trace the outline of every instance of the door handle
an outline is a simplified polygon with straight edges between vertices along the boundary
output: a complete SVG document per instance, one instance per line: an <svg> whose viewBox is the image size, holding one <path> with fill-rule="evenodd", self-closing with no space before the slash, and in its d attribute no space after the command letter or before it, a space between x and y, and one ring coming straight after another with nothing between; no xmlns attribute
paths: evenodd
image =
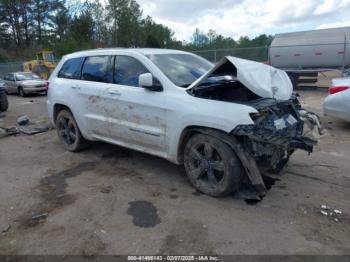
<svg viewBox="0 0 350 262"><path fill-rule="evenodd" d="M122 94L118 91L114 90L111 90L107 92L111 95L121 96L120 95Z"/></svg>
<svg viewBox="0 0 350 262"><path fill-rule="evenodd" d="M80 87L78 86L71 86L71 88L76 90L80 90Z"/></svg>

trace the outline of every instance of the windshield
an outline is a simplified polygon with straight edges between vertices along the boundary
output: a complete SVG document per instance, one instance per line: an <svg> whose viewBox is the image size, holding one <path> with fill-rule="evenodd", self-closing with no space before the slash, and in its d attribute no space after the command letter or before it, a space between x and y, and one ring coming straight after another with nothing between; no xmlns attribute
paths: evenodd
<svg viewBox="0 0 350 262"><path fill-rule="evenodd" d="M160 69L175 85L183 87L187 87L201 76L212 68L213 64L206 60L198 56L190 54L152 54L147 56L154 64L160 68Z"/></svg>
<svg viewBox="0 0 350 262"><path fill-rule="evenodd" d="M53 53L45 53L45 60L49 62L55 62L55 57Z"/></svg>
<svg viewBox="0 0 350 262"><path fill-rule="evenodd" d="M38 75L31 73L17 73L16 76L16 81L32 80L40 80L40 77Z"/></svg>

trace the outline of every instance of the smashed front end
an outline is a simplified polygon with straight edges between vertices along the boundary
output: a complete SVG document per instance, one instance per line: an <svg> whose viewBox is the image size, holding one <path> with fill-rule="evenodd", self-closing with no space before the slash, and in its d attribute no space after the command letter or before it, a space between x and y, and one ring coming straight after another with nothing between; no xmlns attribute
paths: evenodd
<svg viewBox="0 0 350 262"><path fill-rule="evenodd" d="M253 124L237 125L232 132L231 141L227 141L235 151L241 162L251 183L260 197L267 192L262 175L263 171L280 171L285 165L295 150L300 149L311 153L321 134L322 130L318 116L302 108L295 93L293 93L293 86L287 74L283 71L264 64L233 57L226 57L221 60L208 72L192 84L188 89L189 94L199 98L247 105L256 109L256 113L250 114Z"/></svg>
<svg viewBox="0 0 350 262"><path fill-rule="evenodd" d="M289 100L279 101L272 98L263 98L245 103L255 108L259 112L251 115L254 122L252 125L240 125L235 128L232 133L239 139L243 147L256 161L259 167L265 167L270 170L278 171L282 169L287 162L291 154L297 149L301 149L311 153L319 137L321 128L319 120L315 114L306 111L302 109L298 100L294 93Z"/></svg>

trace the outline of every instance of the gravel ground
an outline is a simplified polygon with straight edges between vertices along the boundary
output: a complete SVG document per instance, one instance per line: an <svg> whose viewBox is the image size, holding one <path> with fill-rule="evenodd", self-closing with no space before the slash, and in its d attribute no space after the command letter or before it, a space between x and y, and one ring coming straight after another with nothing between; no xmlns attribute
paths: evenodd
<svg viewBox="0 0 350 262"><path fill-rule="evenodd" d="M79 153L67 153L58 141L55 130L33 136L19 135L0 139L0 254L77 254L81 255L108 254L350 254L350 175L349 171L350 151L350 124L339 120L321 117L327 132L311 156L299 150L292 158L281 176L270 178L271 188L263 201L253 204L232 196L216 199L197 193L187 180L183 167L174 165L162 159L104 143L95 143L86 151ZM10 107L3 122L6 127L13 125L18 115L26 114L34 121L46 121L46 96L25 97L9 96ZM322 115L321 105L326 93L315 91L301 92L303 105ZM321 214L321 204L343 211L337 223L333 217Z"/></svg>

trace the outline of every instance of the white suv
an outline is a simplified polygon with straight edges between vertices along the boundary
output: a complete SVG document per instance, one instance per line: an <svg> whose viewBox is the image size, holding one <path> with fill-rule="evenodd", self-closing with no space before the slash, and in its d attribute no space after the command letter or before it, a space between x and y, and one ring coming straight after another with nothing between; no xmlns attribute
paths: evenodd
<svg viewBox="0 0 350 262"><path fill-rule="evenodd" d="M239 189L243 182L249 182L260 196L267 191L261 175L262 167L280 170L285 164L295 149L299 148L311 152L316 141L303 135L304 119L311 119L305 113L303 121L300 115L301 106L292 92L292 85L285 72L263 64L232 57L225 57L215 66L203 58L187 52L159 49L98 49L70 54L64 57L50 77L49 82L47 105L50 119L55 126L60 139L68 151L78 151L86 147L87 141L103 141L165 158L176 164L184 164L189 179L198 190L212 196L223 196Z"/></svg>

